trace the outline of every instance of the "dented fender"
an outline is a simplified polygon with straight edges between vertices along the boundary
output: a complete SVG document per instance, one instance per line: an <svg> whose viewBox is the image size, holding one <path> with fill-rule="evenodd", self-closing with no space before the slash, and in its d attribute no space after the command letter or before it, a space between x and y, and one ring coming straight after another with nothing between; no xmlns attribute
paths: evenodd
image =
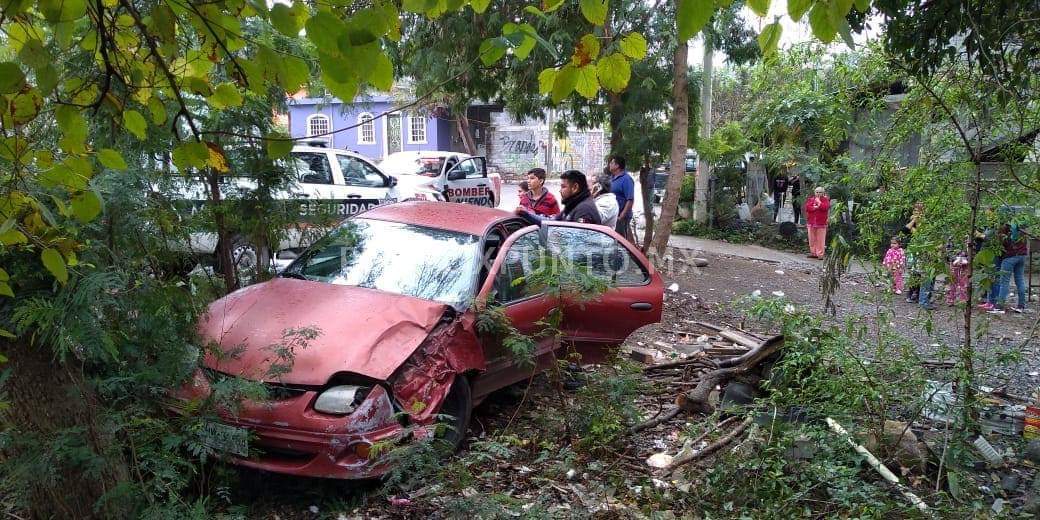
<svg viewBox="0 0 1040 520"><path fill-rule="evenodd" d="M475 319L470 311L453 320L438 324L419 347L394 374L389 380L396 400L413 421L422 424L432 423L457 376L486 369L486 365L482 348L474 331Z"/></svg>

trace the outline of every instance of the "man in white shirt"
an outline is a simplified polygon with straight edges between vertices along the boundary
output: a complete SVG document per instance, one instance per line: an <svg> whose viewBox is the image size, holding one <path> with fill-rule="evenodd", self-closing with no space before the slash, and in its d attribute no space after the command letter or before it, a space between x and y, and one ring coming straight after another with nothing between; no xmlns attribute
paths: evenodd
<svg viewBox="0 0 1040 520"><path fill-rule="evenodd" d="M591 189L593 197L601 218L601 224L614 229L616 225L618 217L619 209L616 196L611 192L611 187L612 179L610 174L605 172L596 177L595 182Z"/></svg>

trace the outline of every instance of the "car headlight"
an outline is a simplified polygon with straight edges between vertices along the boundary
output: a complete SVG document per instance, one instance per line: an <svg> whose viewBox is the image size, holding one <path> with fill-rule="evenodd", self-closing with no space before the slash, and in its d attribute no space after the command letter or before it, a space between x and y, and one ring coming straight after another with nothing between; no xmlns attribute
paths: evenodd
<svg viewBox="0 0 1040 520"><path fill-rule="evenodd" d="M354 385L337 385L329 388L321 393L316 400L313 407L317 411L330 414L344 415L352 413L359 404L364 400L371 388Z"/></svg>

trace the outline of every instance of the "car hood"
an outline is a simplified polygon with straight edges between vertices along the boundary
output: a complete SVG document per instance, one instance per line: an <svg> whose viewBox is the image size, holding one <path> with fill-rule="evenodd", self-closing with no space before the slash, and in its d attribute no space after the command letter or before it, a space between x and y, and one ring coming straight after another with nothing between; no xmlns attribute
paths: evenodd
<svg viewBox="0 0 1040 520"><path fill-rule="evenodd" d="M334 373L350 372L385 381L414 352L438 322L447 308L445 304L363 288L284 278L275 279L237 291L211 304L206 315L199 322L198 331L205 344L217 344L216 352L207 351L204 365L214 370L259 381L276 381L287 384L324 385ZM317 336L305 340L305 333L293 332L312 328Z"/></svg>

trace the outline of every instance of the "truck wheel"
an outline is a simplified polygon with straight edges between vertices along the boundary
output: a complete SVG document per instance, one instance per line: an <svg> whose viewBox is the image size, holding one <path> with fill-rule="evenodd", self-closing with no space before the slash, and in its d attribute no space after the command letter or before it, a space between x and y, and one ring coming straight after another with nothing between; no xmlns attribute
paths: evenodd
<svg viewBox="0 0 1040 520"><path fill-rule="evenodd" d="M455 379L438 414L444 417L437 422L445 427L439 437L450 445L453 451L458 450L466 436L472 413L473 406L471 389L466 377L460 374L455 376Z"/></svg>
<svg viewBox="0 0 1040 520"><path fill-rule="evenodd" d="M231 242L231 257L232 265L240 286L249 285L257 279L259 271L262 265L270 265L270 254L263 249L258 247L242 236L235 236ZM223 273L223 267L218 258L217 267L219 272Z"/></svg>

